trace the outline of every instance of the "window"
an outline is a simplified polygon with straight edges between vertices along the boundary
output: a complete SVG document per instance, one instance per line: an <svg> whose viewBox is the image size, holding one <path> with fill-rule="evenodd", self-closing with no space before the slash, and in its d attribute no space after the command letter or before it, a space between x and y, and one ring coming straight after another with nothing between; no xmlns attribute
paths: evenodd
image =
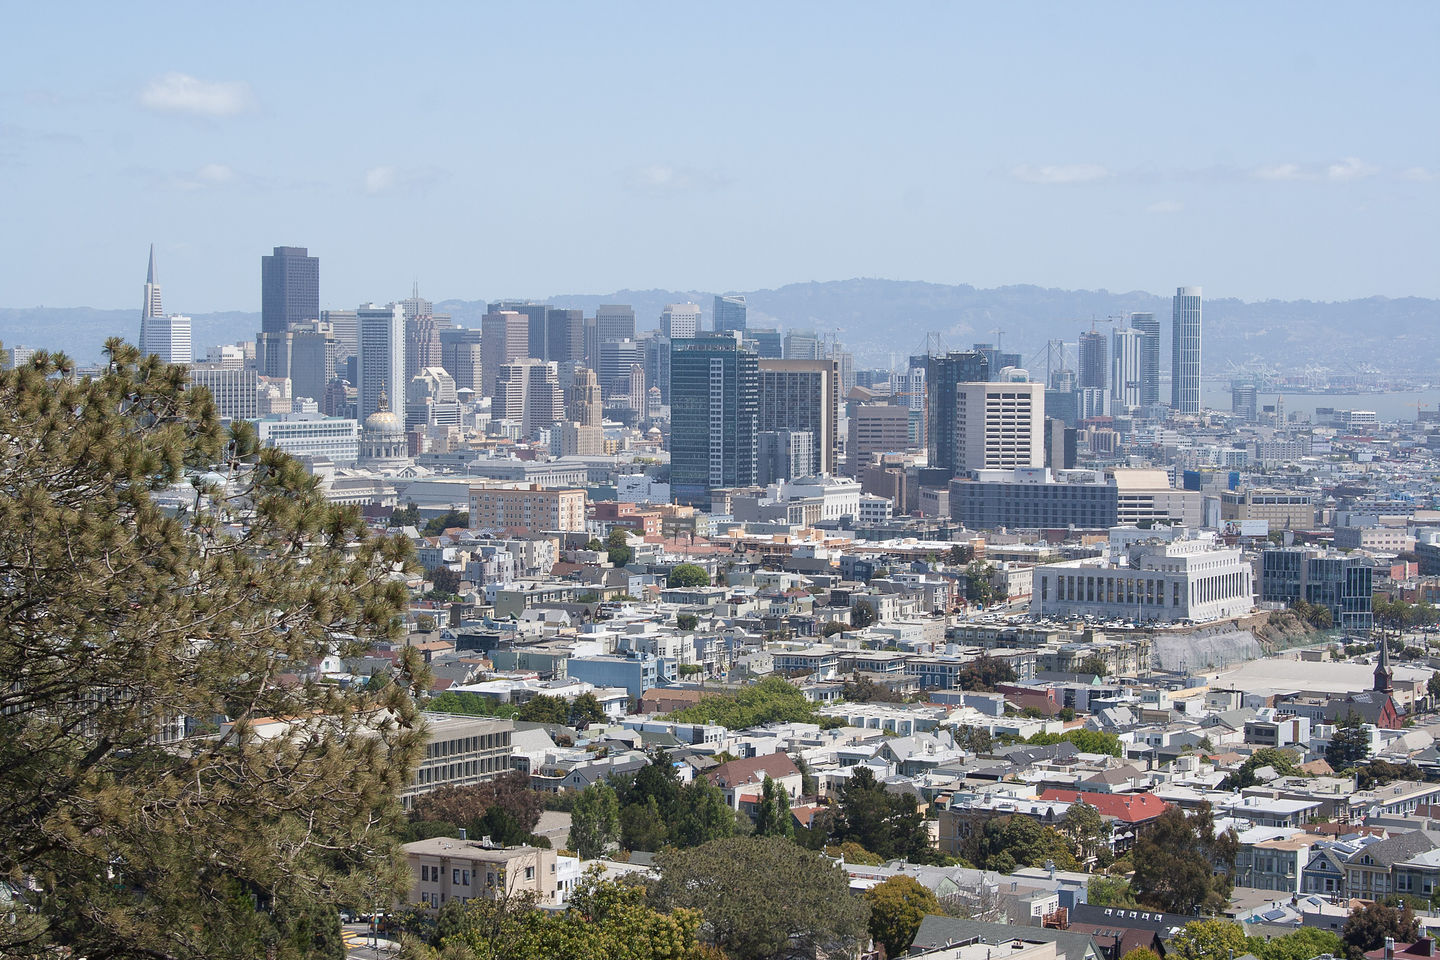
<svg viewBox="0 0 1440 960"><path fill-rule="evenodd" d="M452 884L459 885L460 883L460 870L457 868L452 868Z"/></svg>
<svg viewBox="0 0 1440 960"><path fill-rule="evenodd" d="M461 886L470 886L470 870L462 870L461 879Z"/></svg>
<svg viewBox="0 0 1440 960"><path fill-rule="evenodd" d="M533 881L535 877L535 866L527 866L525 869L525 879L528 881Z"/></svg>

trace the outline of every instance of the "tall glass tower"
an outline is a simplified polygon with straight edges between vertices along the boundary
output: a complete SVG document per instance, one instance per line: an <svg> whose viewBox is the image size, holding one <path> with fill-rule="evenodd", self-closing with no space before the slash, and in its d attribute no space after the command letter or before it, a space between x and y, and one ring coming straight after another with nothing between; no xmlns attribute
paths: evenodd
<svg viewBox="0 0 1440 960"><path fill-rule="evenodd" d="M1159 404L1160 344L1160 321L1156 319L1153 313L1130 313L1130 326L1141 334L1140 355L1140 396L1139 403L1143 405Z"/></svg>
<svg viewBox="0 0 1440 960"><path fill-rule="evenodd" d="M714 299L713 312L713 328L716 333L735 331L746 332L747 304L744 296L728 296L716 295Z"/></svg>
<svg viewBox="0 0 1440 960"><path fill-rule="evenodd" d="M1178 413L1187 414L1200 412L1201 348L1201 287L1179 287L1173 300L1171 408Z"/></svg>
<svg viewBox="0 0 1440 960"><path fill-rule="evenodd" d="M262 257L262 333L283 333L289 330L291 324L319 319L318 272L318 258L309 256L306 247L275 247L272 255Z"/></svg>
<svg viewBox="0 0 1440 960"><path fill-rule="evenodd" d="M759 408L759 371L757 355L743 344L735 332L670 340L671 472L672 494L678 503L707 504L714 489L754 485L758 479L757 444Z"/></svg>
<svg viewBox="0 0 1440 960"><path fill-rule="evenodd" d="M989 359L981 352L951 352L946 354L928 356L925 361L927 398L926 435L929 467L946 470L952 477L963 470L964 455L959 443L959 383L983 383L989 380Z"/></svg>

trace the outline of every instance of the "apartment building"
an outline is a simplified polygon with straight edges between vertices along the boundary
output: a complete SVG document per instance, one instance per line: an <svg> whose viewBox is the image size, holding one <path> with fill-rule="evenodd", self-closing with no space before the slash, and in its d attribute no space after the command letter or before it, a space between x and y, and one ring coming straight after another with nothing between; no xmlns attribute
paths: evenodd
<svg viewBox="0 0 1440 960"><path fill-rule="evenodd" d="M487 837L477 840L438 837L405 844L403 848L413 879L408 903L419 903L433 911L452 900L466 901L474 898L503 899L527 893L534 894L541 904L554 903L557 889L557 853L552 850L526 846L506 847L490 844Z"/></svg>
<svg viewBox="0 0 1440 960"><path fill-rule="evenodd" d="M578 532L585 530L586 496L584 490L548 489L533 484L524 487L502 486L471 486L469 500L470 524L473 529L522 529L536 531Z"/></svg>

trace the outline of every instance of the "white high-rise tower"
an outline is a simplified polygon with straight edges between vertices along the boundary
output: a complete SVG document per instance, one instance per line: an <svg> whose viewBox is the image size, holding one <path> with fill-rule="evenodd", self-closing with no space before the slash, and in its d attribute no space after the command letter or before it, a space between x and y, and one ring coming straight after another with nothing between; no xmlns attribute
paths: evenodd
<svg viewBox="0 0 1440 960"><path fill-rule="evenodd" d="M1111 402L1113 410L1127 411L1141 405L1144 376L1143 361L1144 333L1134 328L1120 328L1112 331L1112 351Z"/></svg>
<svg viewBox="0 0 1440 960"><path fill-rule="evenodd" d="M661 314L660 325L662 336L671 339L685 339L697 337L701 316L699 306L688 302L683 304L671 304L666 306Z"/></svg>
<svg viewBox="0 0 1440 960"><path fill-rule="evenodd" d="M1201 408L1200 395L1201 367L1201 311L1202 287L1179 287L1173 301L1172 326L1172 392L1171 407L1175 412L1184 414L1199 413Z"/></svg>
<svg viewBox="0 0 1440 960"><path fill-rule="evenodd" d="M359 306L355 312L358 344L357 365L358 370L357 419L363 423L370 414L381 411L380 398L382 394L398 403L406 396L404 324L404 313L401 304L392 303L381 306L373 303Z"/></svg>

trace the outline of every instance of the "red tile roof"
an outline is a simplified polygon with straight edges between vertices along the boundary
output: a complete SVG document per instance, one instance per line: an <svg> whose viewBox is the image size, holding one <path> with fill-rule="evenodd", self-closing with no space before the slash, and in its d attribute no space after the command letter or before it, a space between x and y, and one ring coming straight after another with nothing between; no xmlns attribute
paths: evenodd
<svg viewBox="0 0 1440 960"><path fill-rule="evenodd" d="M1160 816L1170 805L1149 793L1127 794L1114 794L1051 789L1041 792L1039 799L1073 803L1080 801L1095 807L1102 816L1130 823L1146 821Z"/></svg>

